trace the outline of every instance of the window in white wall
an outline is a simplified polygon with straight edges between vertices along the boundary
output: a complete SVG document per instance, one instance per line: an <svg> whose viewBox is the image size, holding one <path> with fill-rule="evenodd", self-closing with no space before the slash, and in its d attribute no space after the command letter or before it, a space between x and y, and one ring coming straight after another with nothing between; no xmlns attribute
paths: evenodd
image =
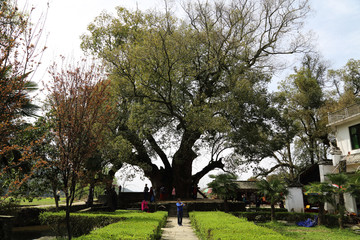
<svg viewBox="0 0 360 240"><path fill-rule="evenodd" d="M351 145L353 150L355 149L359 149L360 147L360 124L356 124L358 125L351 126L349 127L350 135Z"/></svg>

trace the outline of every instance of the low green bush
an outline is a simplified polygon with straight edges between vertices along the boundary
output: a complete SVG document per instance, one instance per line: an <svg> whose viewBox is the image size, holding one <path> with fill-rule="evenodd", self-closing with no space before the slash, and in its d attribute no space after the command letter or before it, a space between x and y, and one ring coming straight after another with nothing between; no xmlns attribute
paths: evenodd
<svg viewBox="0 0 360 240"><path fill-rule="evenodd" d="M303 221L309 218L314 219L315 215L317 215L317 213L306 213L284 212L277 212L275 215L276 220L281 220L291 222L296 222ZM245 218L249 221L256 221L255 217L261 215L268 221L272 220L271 219L270 212L268 211L264 211L262 212L232 212L233 215L237 217L244 218ZM337 217L336 215L332 215L328 214L326 215L325 216L324 222L323 224L330 227L334 227L338 226L338 222Z"/></svg>
<svg viewBox="0 0 360 240"><path fill-rule="evenodd" d="M113 215L106 213L93 214L87 213L71 213L70 218L71 231L73 236L80 236L88 233L95 228L100 228L115 222L126 219L120 215ZM67 232L65 218L65 210L60 212L45 212L40 214L39 219L42 224L47 224L51 229L57 236L66 236Z"/></svg>
<svg viewBox="0 0 360 240"><path fill-rule="evenodd" d="M20 202L19 200L10 198L11 199L5 199L4 197L0 197L0 215L14 215L18 210L19 202Z"/></svg>
<svg viewBox="0 0 360 240"><path fill-rule="evenodd" d="M247 212L270 212L271 210L271 208L257 208L251 207L253 208L247 208ZM278 212L287 212L289 211L285 208L275 208L275 212L277 213Z"/></svg>
<svg viewBox="0 0 360 240"><path fill-rule="evenodd" d="M120 210L113 212L71 213L70 218L72 231L72 235L78 239L154 239L159 237L161 232L161 227L165 225L167 216L167 212L145 213L138 211L133 211ZM52 213L48 212L40 214L40 220L44 223L48 224L58 236L66 236L65 212Z"/></svg>
<svg viewBox="0 0 360 240"><path fill-rule="evenodd" d="M324 240L322 239L331 240L360 240L359 235L355 233L348 229L341 230L332 228L328 228L324 226L318 226L309 228L307 227L301 227L294 225L290 226L286 224L278 222L269 222L265 223L261 223L258 225L269 228L275 231L280 233L284 236L286 236L292 239L315 240Z"/></svg>
<svg viewBox="0 0 360 240"><path fill-rule="evenodd" d="M284 220L292 222L305 220L308 218L313 218L317 214L311 213L303 213L285 212L278 212L275 214L276 220ZM260 215L264 216L266 220L270 220L271 218L271 213L268 211L263 211L259 212L232 212L233 215L238 217L245 218L249 221L255 221L255 217L259 215Z"/></svg>
<svg viewBox="0 0 360 240"><path fill-rule="evenodd" d="M266 240L270 239L275 240L284 240L290 238L283 236L275 231L264 227L260 227L251 222L249 222L243 218L238 218L230 214L227 214L223 212L192 212L189 213L191 221L201 239L222 239L255 240Z"/></svg>
<svg viewBox="0 0 360 240"><path fill-rule="evenodd" d="M159 239L161 235L161 228L165 225L167 217L167 212L162 212L148 213L138 212L140 213L127 214L125 220L107 226L100 229L93 230L90 234L76 238L76 240L95 240L118 239L136 239L140 240L145 239Z"/></svg>

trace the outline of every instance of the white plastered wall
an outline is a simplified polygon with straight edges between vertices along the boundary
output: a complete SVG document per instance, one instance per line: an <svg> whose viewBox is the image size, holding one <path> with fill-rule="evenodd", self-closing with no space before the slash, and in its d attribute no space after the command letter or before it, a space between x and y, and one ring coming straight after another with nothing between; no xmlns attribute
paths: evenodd
<svg viewBox="0 0 360 240"><path fill-rule="evenodd" d="M360 123L360 120L355 120L346 123L342 125L337 126L336 129L336 136L337 144L340 149L342 153L342 155L346 155L350 152L351 154L360 153L360 149L352 150L351 147L350 137L349 128L351 126L356 125Z"/></svg>
<svg viewBox="0 0 360 240"><path fill-rule="evenodd" d="M349 193L345 193L344 195L345 205L346 210L350 213L354 213L356 214L358 213L356 203L355 198L350 195Z"/></svg>
<svg viewBox="0 0 360 240"><path fill-rule="evenodd" d="M285 200L285 206L288 211L300 212L304 212L304 205L302 188L300 187L288 187L289 193Z"/></svg>
<svg viewBox="0 0 360 240"><path fill-rule="evenodd" d="M353 150L351 146L349 127L355 125L360 124L360 120L358 119L343 124L336 127L336 136L337 144L341 151L343 156L349 154L347 153L354 154L360 153L360 149L357 149ZM349 194L345 194L344 199L345 197L345 206L347 211L349 212L358 213L357 209L356 204L355 198L353 197ZM356 170L358 166L356 165L347 165L347 172L352 172ZM325 175L327 170L324 169L323 173L322 173L320 168L320 174L321 182L323 182L324 176Z"/></svg>

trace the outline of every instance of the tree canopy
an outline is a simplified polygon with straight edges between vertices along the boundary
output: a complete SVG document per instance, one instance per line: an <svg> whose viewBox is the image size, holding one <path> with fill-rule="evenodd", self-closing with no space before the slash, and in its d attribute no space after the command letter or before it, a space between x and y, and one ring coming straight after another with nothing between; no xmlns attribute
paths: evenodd
<svg viewBox="0 0 360 240"><path fill-rule="evenodd" d="M307 45L307 41L298 31L308 10L307 1L250 1L238 0L227 3L221 2L200 2L183 4L185 18L177 18L167 7L164 12L156 11L151 12L131 11L118 7L116 17L103 13L88 26L89 33L82 36L82 47L85 51L102 59L108 68L112 82L113 96L118 108L118 119L113 125L117 139L129 149L123 149L124 161L141 167L156 188L164 185L175 186L180 195L187 196L189 187L198 182L205 174L216 168L225 168L227 158L220 154L227 148L233 147L230 135L253 131L261 131L256 126L266 121L263 117L266 106L266 86L276 65L275 56L303 51ZM197 150L206 146L212 153L203 169L196 173L192 173L192 164L202 154ZM162 164L154 164L159 159ZM243 137L241 141L250 141ZM223 143L219 149L219 140Z"/></svg>
<svg viewBox="0 0 360 240"><path fill-rule="evenodd" d="M37 88L35 83L31 81L30 75L32 71L35 71L39 63L39 55L45 50L38 45L42 30L43 21L40 18L37 25L32 25L31 21L31 13L20 12L16 5L16 1L6 0L0 0L0 177L1 175L0 184L9 194L11 190L16 190L21 184L28 180L31 174L31 168L35 166L35 161L30 163L31 160L34 160L32 151L37 139L30 141L26 138L30 131L30 125L23 121L23 116L33 116L37 107L33 104L29 93Z"/></svg>

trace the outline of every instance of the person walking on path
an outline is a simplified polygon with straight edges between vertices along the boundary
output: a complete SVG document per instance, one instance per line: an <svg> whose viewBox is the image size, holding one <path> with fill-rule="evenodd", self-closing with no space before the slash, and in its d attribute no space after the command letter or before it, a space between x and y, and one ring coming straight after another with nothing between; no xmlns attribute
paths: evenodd
<svg viewBox="0 0 360 240"><path fill-rule="evenodd" d="M177 207L177 211L178 225L181 226L182 226L183 210L183 206L185 206L185 204L181 202L181 199L179 198L178 197L176 205Z"/></svg>

